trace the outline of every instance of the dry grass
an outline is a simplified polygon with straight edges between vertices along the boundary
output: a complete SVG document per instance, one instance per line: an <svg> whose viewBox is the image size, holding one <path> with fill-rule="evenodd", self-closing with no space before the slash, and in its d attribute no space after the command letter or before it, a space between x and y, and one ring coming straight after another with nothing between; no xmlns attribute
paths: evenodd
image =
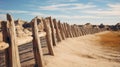
<svg viewBox="0 0 120 67"><path fill-rule="evenodd" d="M102 46L105 46L109 48L110 47L112 47L113 49L113 47L117 49L118 48L120 48L120 32L109 32L105 34L101 34L99 35L101 39L100 42Z"/></svg>

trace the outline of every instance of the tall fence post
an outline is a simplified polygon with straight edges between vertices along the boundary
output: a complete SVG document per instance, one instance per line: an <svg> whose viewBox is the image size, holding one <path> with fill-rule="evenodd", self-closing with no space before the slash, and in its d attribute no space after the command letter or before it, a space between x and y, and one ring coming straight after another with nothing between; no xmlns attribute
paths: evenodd
<svg viewBox="0 0 120 67"><path fill-rule="evenodd" d="M75 32L74 27L75 26L71 25L71 29L73 37L75 37Z"/></svg>
<svg viewBox="0 0 120 67"><path fill-rule="evenodd" d="M62 25L61 23L63 31L65 38L67 38L67 35L64 23Z"/></svg>
<svg viewBox="0 0 120 67"><path fill-rule="evenodd" d="M81 33L80 27L78 25L79 36L83 35Z"/></svg>
<svg viewBox="0 0 120 67"><path fill-rule="evenodd" d="M75 33L75 37L79 36L77 34L76 25L73 25L74 33Z"/></svg>
<svg viewBox="0 0 120 67"><path fill-rule="evenodd" d="M61 25L60 21L58 21L58 27L60 30L61 36L64 41L65 39L65 33L64 35L62 24Z"/></svg>
<svg viewBox="0 0 120 67"><path fill-rule="evenodd" d="M53 21L50 16L49 18L48 16L50 23L52 34L52 36L53 46L56 46L57 44L56 40L56 36L54 26Z"/></svg>
<svg viewBox="0 0 120 67"><path fill-rule="evenodd" d="M56 29L57 39L58 41L62 41L62 37L61 37L59 28L58 27L58 22L57 24L56 19L53 19L54 24Z"/></svg>
<svg viewBox="0 0 120 67"><path fill-rule="evenodd" d="M70 26L69 24L70 34L71 32L71 37L73 37L72 30L71 24Z"/></svg>
<svg viewBox="0 0 120 67"><path fill-rule="evenodd" d="M7 22L9 26L8 31L8 33L7 33L9 36L8 35L9 39L9 46L8 51L9 49L8 54L9 52L9 57L8 62L9 62L8 66L11 67L21 67L20 62L19 54L18 49L18 45L16 43L16 34L15 29L16 31L14 21L12 17L10 16L12 15L7 14Z"/></svg>
<svg viewBox="0 0 120 67"><path fill-rule="evenodd" d="M43 19L44 27L46 32L46 36L48 48L50 55L54 55L53 45L51 32L50 24L47 23L49 23L49 19L48 18L44 18L46 19Z"/></svg>
<svg viewBox="0 0 120 67"><path fill-rule="evenodd" d="M69 37L69 33L68 32L66 23L64 23L64 27L66 35L66 39L67 38Z"/></svg>
<svg viewBox="0 0 120 67"><path fill-rule="evenodd" d="M43 55L41 46L40 39L38 33L37 19L37 17L35 18L31 21L32 30L33 36L33 49L34 53L35 61L37 67L43 67L44 66L43 61Z"/></svg>
<svg viewBox="0 0 120 67"><path fill-rule="evenodd" d="M71 30L69 24L66 23L67 29L69 36L70 37L72 38Z"/></svg>
<svg viewBox="0 0 120 67"><path fill-rule="evenodd" d="M78 26L76 24L77 36L78 37L79 37L79 33Z"/></svg>

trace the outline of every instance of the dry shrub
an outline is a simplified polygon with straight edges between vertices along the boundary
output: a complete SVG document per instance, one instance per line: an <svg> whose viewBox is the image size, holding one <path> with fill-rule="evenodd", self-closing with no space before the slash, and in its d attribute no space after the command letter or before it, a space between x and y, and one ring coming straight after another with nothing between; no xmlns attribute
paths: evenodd
<svg viewBox="0 0 120 67"><path fill-rule="evenodd" d="M120 46L120 32L111 32L113 31L109 32L108 33L99 35L101 39L100 41L101 45L109 47L114 47L119 48Z"/></svg>

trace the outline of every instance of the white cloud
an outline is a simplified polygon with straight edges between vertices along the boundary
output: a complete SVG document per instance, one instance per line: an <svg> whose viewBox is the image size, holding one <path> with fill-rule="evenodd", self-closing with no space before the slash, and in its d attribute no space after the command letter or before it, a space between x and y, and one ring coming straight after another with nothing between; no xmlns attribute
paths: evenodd
<svg viewBox="0 0 120 67"><path fill-rule="evenodd" d="M113 10L119 10L120 12L120 4L108 4L109 7Z"/></svg>
<svg viewBox="0 0 120 67"><path fill-rule="evenodd" d="M56 18L60 19L58 18L63 19L84 19L82 18L86 19L91 18L89 19L102 18L104 17L100 16L94 16L90 15L92 16L88 15L86 16L74 15L69 15L57 14L46 14L38 12L33 12L29 13L29 15L36 16L43 16L44 17L51 16L55 18Z"/></svg>
<svg viewBox="0 0 120 67"><path fill-rule="evenodd" d="M58 4L56 3L60 3L71 2L75 2L79 0L48 0L47 3Z"/></svg>
<svg viewBox="0 0 120 67"><path fill-rule="evenodd" d="M75 16L67 15L52 15L53 17L60 18L73 19L84 19L82 18L86 19L90 18L90 19L103 18L102 16L85 16L73 15Z"/></svg>
<svg viewBox="0 0 120 67"><path fill-rule="evenodd" d="M67 22L71 24L83 24L87 23L98 24L102 23L107 24L115 24L119 22L120 20L119 21L120 18L115 16L97 16L91 15L85 16L73 15L75 16L65 15L51 15L52 17L57 19L60 20L62 21L60 22Z"/></svg>
<svg viewBox="0 0 120 67"><path fill-rule="evenodd" d="M83 11L84 13L93 14L106 16L112 16L113 15L120 16L120 4L107 4L108 6L108 10L102 10L104 9L99 10L101 9L95 10L87 10Z"/></svg>
<svg viewBox="0 0 120 67"><path fill-rule="evenodd" d="M3 13L28 13L28 11L16 10L4 10L0 9L0 12Z"/></svg>
<svg viewBox="0 0 120 67"><path fill-rule="evenodd" d="M93 14L105 16L106 16L110 15L108 16L115 15L119 15L120 17L120 11L116 11L112 10L110 11L98 10L94 11L96 10L92 10L88 11L84 11L84 13Z"/></svg>
<svg viewBox="0 0 120 67"><path fill-rule="evenodd" d="M81 4L77 3L73 3L71 4L58 4L54 5L42 6L39 7L40 10L60 10L58 11L65 10L75 10L84 9L93 8L97 6L90 4Z"/></svg>
<svg viewBox="0 0 120 67"><path fill-rule="evenodd" d="M27 15L38 16L43 16L41 17L52 16L54 18L60 19L62 22L67 21L65 22L77 23L81 23L79 22L83 23L90 22L96 23L94 22L103 23L105 22L109 24L109 21L112 25L112 23L116 23L120 21L120 4L107 4L108 7L106 8L105 6L106 10L105 10L101 8L97 8L97 5L89 4L85 4L73 3L71 4L58 4L54 5L42 6L38 7L42 10L46 10L51 11L49 10L53 11L51 10L56 11L63 11L63 10L67 11L63 14L62 14L59 12L57 13L59 14L49 13L45 14L44 12L34 12L30 11L14 10L1 10L0 8L0 13L15 13L22 14L26 14L27 17ZM1 14L0 15L0 19L4 19L6 18L5 15ZM65 13L67 12L71 12L68 15L66 14ZM77 13L78 11L80 13ZM74 13L75 11L76 13ZM86 15L83 15L84 14Z"/></svg>
<svg viewBox="0 0 120 67"><path fill-rule="evenodd" d="M51 16L52 18L56 18L57 20L61 20L61 22L67 22L71 24L75 24L73 23L80 24L88 23L97 24L103 23L108 24L115 24L120 21L120 19L119 21L120 17L118 16L109 16L95 15L86 15L80 16L79 14L77 15L70 15L56 14L47 14L36 12L31 12L30 15L44 17Z"/></svg>
<svg viewBox="0 0 120 67"><path fill-rule="evenodd" d="M74 2L79 0L69 0L69 2Z"/></svg>
<svg viewBox="0 0 120 67"><path fill-rule="evenodd" d="M46 14L38 12L30 12L29 15L38 16L42 16L46 15Z"/></svg>

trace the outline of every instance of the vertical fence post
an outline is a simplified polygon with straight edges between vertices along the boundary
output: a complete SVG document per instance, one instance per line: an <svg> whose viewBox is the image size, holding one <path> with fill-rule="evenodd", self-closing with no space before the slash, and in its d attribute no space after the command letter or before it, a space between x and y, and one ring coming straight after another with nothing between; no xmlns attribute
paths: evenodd
<svg viewBox="0 0 120 67"><path fill-rule="evenodd" d="M86 29L82 27L82 30L81 28L83 35L86 35L85 30Z"/></svg>
<svg viewBox="0 0 120 67"><path fill-rule="evenodd" d="M70 38L71 37L72 39L71 29L69 25L69 24L66 23L67 27L67 30Z"/></svg>
<svg viewBox="0 0 120 67"><path fill-rule="evenodd" d="M87 31L85 27L84 30L85 35L87 35Z"/></svg>
<svg viewBox="0 0 120 67"><path fill-rule="evenodd" d="M81 31L79 26L78 25L79 36L81 36Z"/></svg>
<svg viewBox="0 0 120 67"><path fill-rule="evenodd" d="M84 36L83 27L81 27L81 31L83 37Z"/></svg>
<svg viewBox="0 0 120 67"><path fill-rule="evenodd" d="M46 36L48 48L50 55L54 55L53 45L52 40L51 31L50 24L47 23L49 23L49 19L47 17L46 19L42 19L44 24L44 27L46 32Z"/></svg>
<svg viewBox="0 0 120 67"><path fill-rule="evenodd" d="M35 61L37 67L43 67L44 66L43 61L43 55L41 46L40 39L38 33L37 19L38 18L34 18L31 22L32 29L33 39L33 49L34 53Z"/></svg>
<svg viewBox="0 0 120 67"><path fill-rule="evenodd" d="M65 37L66 39L67 37L66 28L65 27L65 23L63 23L62 26Z"/></svg>
<svg viewBox="0 0 120 67"><path fill-rule="evenodd" d="M69 39L70 35L69 30L66 22L65 25L67 36Z"/></svg>
<svg viewBox="0 0 120 67"><path fill-rule="evenodd" d="M57 24L56 19L53 19L54 24L56 29L57 39L58 41L62 41L61 34L60 36L60 31L58 27L58 22Z"/></svg>
<svg viewBox="0 0 120 67"><path fill-rule="evenodd" d="M75 32L74 27L75 26L71 25L71 29L73 37L75 37Z"/></svg>
<svg viewBox="0 0 120 67"><path fill-rule="evenodd" d="M66 23L64 23L64 27L66 35L66 39L67 38L69 37L69 33L68 32Z"/></svg>
<svg viewBox="0 0 120 67"><path fill-rule="evenodd" d="M75 37L77 37L77 33L76 26L74 24L73 27L75 33Z"/></svg>
<svg viewBox="0 0 120 67"><path fill-rule="evenodd" d="M65 36L63 30L62 23L61 25L60 21L58 21L58 27L59 27L62 39L65 40Z"/></svg>
<svg viewBox="0 0 120 67"><path fill-rule="evenodd" d="M50 23L52 34L52 36L53 46L56 46L57 42L56 43L56 38L54 26L53 21L50 16L49 19Z"/></svg>
<svg viewBox="0 0 120 67"><path fill-rule="evenodd" d="M80 32L80 36L84 35L83 34L81 28L79 28Z"/></svg>
<svg viewBox="0 0 120 67"><path fill-rule="evenodd" d="M71 24L70 26L69 24L70 34L71 32L71 37L73 37L72 30Z"/></svg>
<svg viewBox="0 0 120 67"><path fill-rule="evenodd" d="M63 32L65 40L66 38L66 33L65 28L63 23L61 23L62 30Z"/></svg>
<svg viewBox="0 0 120 67"><path fill-rule="evenodd" d="M7 66L12 67L21 67L20 62L19 54L18 49L18 45L16 43L16 34L15 29L16 31L14 21L12 17L10 16L12 15L7 14L7 22L9 26L8 31L8 33L7 33L9 36L8 35L9 39L9 46L8 51L9 49L8 53L9 51L9 60L8 58L9 65Z"/></svg>
<svg viewBox="0 0 120 67"><path fill-rule="evenodd" d="M78 38L80 35L80 33L78 25L77 26L77 30Z"/></svg>

